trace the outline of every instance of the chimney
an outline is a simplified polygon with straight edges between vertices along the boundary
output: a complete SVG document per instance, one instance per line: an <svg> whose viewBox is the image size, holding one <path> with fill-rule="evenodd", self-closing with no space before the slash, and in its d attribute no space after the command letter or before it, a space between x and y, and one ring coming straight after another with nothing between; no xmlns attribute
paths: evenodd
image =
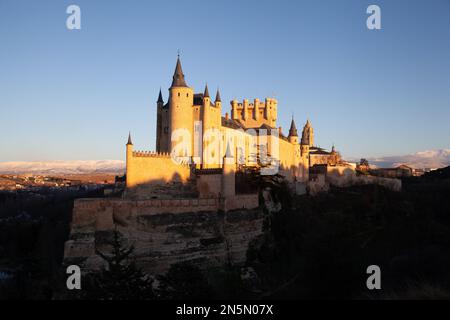
<svg viewBox="0 0 450 320"><path fill-rule="evenodd" d="M225 115L226 120L230 119L229 118L229 116L228 111Z"/></svg>

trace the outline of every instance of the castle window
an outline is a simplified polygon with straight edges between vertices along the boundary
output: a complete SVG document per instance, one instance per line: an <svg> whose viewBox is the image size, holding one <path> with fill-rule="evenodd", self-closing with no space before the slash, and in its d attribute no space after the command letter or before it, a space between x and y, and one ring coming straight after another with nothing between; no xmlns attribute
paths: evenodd
<svg viewBox="0 0 450 320"><path fill-rule="evenodd" d="M164 127L164 133L168 133L168 127Z"/></svg>
<svg viewBox="0 0 450 320"><path fill-rule="evenodd" d="M187 92L186 97L189 97L189 94Z"/></svg>
<svg viewBox="0 0 450 320"><path fill-rule="evenodd" d="M180 97L180 93L178 93L178 97Z"/></svg>

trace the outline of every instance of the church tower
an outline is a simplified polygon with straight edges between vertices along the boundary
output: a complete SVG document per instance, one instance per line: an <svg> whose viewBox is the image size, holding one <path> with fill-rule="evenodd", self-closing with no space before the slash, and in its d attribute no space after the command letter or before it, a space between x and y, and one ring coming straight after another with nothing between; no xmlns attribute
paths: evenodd
<svg viewBox="0 0 450 320"><path fill-rule="evenodd" d="M187 143L189 147L185 149L179 147L176 156L192 156L193 144L193 89L186 84L185 78L182 70L180 58L178 56L171 87L169 89L169 138L170 152L174 152L175 146L182 142L182 139L188 138L183 132L189 134L189 140L183 140L184 143ZM172 140L172 135L176 130L177 136L173 136L174 140Z"/></svg>
<svg viewBox="0 0 450 320"><path fill-rule="evenodd" d="M313 146L314 146L314 132L310 122L309 119L308 119L303 129L301 143L306 145L307 144L309 148Z"/></svg>
<svg viewBox="0 0 450 320"><path fill-rule="evenodd" d="M308 181L309 177L309 164L310 166L309 155L310 147L313 146L314 138L313 134L313 130L309 120L307 120L307 122L304 127L302 133L302 135L300 143L301 155L302 163L301 168L302 166L302 177L304 181Z"/></svg>

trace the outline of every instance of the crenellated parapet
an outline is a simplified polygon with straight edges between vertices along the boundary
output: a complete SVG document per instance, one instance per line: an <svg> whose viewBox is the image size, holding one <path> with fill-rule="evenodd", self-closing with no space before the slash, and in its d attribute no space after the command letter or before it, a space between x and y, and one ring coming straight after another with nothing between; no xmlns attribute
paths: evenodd
<svg viewBox="0 0 450 320"><path fill-rule="evenodd" d="M169 158L171 157L170 153L166 152L147 151L137 150L132 152L132 156L135 157L152 157L165 158Z"/></svg>
<svg viewBox="0 0 450 320"><path fill-rule="evenodd" d="M244 99L243 102L239 102L236 100L231 101L231 109L232 119L236 120L240 120L246 127L250 128L254 127L258 127L264 124L268 125L272 127L276 127L277 113L277 100L273 98L266 98L265 101L261 101L258 99L254 99L253 102L249 101L248 99Z"/></svg>
<svg viewBox="0 0 450 320"><path fill-rule="evenodd" d="M133 145L131 141L131 137L130 135L126 148L126 185L128 189L134 189L140 186L148 186L158 184L164 184L173 181L184 183L187 183L190 177L191 171L189 157L182 157L179 162L174 160L169 152L146 151L140 150L133 150Z"/></svg>

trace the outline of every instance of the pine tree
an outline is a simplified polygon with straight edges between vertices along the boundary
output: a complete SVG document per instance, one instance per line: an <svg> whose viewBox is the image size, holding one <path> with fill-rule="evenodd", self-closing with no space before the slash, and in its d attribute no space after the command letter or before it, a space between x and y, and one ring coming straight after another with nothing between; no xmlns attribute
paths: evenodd
<svg viewBox="0 0 450 320"><path fill-rule="evenodd" d="M94 295L99 299L110 300L142 300L153 299L154 295L152 287L152 280L136 266L135 262L130 257L134 250L134 246L125 247L121 240L119 231L115 230L113 234L112 247L112 254L105 254L99 251L96 252L100 256L107 262L107 267L102 270L99 274L94 277L93 285L96 287Z"/></svg>
<svg viewBox="0 0 450 320"><path fill-rule="evenodd" d="M159 282L158 295L161 299L170 300L182 300L186 299L190 300L203 299L212 299L212 289L201 270L188 262L181 262L172 265L166 274L158 277Z"/></svg>

